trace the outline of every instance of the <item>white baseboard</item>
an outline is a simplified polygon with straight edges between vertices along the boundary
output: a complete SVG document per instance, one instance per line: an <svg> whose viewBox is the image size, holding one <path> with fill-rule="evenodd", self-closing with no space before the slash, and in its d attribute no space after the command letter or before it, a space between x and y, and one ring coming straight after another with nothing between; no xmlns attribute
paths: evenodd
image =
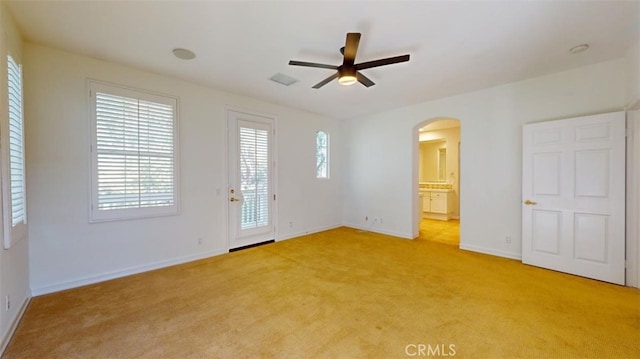
<svg viewBox="0 0 640 359"><path fill-rule="evenodd" d="M31 300L31 297L27 295L21 305L15 316L11 321L9 326L4 334L0 343L0 357L3 355L15 332Z"/></svg>
<svg viewBox="0 0 640 359"><path fill-rule="evenodd" d="M338 228L344 226L341 224L337 224L339 225L336 225L321 227L292 234L289 234L277 237L276 241L280 241L289 239L306 235L316 233L333 229Z"/></svg>
<svg viewBox="0 0 640 359"><path fill-rule="evenodd" d="M227 250L215 250L171 259L133 267L128 268L121 270L82 278L78 279L35 288L31 288L32 296L37 296L74 288L118 278L149 271L166 267L185 263L227 253Z"/></svg>
<svg viewBox="0 0 640 359"><path fill-rule="evenodd" d="M490 248L487 248L471 245L460 243L460 249L496 256L501 257L512 259L520 260L522 259L521 254L517 254L515 253L498 250Z"/></svg>
<svg viewBox="0 0 640 359"><path fill-rule="evenodd" d="M349 223L345 223L344 226L349 227L360 230L372 232L407 239L414 239L415 237L410 233L406 233L396 232L384 230L378 227L372 226L366 227L355 224Z"/></svg>

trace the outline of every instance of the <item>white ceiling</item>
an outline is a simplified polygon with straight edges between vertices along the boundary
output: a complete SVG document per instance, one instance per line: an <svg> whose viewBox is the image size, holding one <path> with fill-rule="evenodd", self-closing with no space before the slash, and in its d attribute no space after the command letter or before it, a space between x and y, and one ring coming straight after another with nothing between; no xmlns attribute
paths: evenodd
<svg viewBox="0 0 640 359"><path fill-rule="evenodd" d="M569 69L624 56L632 41L639 41L640 1L612 2L539 1L461 2L430 1L426 2L276 1L234 2L206 1L4 1L16 20L25 40L180 78L211 87L337 118L349 118ZM331 70L288 66L289 59L338 65L342 62L339 48L343 46L347 32L362 32L356 63L410 53L411 61L362 71L377 84L369 89L361 85L341 86L335 81L318 90L310 87L332 74ZM300 81L288 87L267 80L278 72L296 78ZM178 47L193 50L198 57L190 61L178 60L171 51ZM582 43L590 44L589 51L574 55L568 53L569 48Z"/></svg>

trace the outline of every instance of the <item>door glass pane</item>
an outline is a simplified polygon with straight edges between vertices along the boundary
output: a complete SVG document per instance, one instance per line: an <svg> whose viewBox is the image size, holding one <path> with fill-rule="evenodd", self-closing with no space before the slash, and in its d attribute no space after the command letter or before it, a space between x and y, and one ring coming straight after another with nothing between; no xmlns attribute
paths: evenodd
<svg viewBox="0 0 640 359"><path fill-rule="evenodd" d="M241 192L244 199L241 209L241 230L266 226L269 224L269 138L269 134L267 130L243 127L240 127L240 182Z"/></svg>

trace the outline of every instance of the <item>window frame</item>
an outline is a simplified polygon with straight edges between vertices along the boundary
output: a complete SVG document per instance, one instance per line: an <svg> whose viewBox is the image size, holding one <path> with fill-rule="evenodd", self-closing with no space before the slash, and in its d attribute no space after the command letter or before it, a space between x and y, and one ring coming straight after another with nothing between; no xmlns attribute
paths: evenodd
<svg viewBox="0 0 640 359"><path fill-rule="evenodd" d="M24 81L22 68L22 64L19 59L11 55L11 53L7 53L3 63L6 79L6 88L3 89L3 101L6 101L6 113L2 115L3 120L1 132L2 151L2 194L3 224L3 245L6 250L19 240L27 237L27 201L26 178L26 155L25 132L24 109ZM12 144L10 135L12 118L10 104L12 95L12 91L9 87L12 82L10 79L11 62L17 67L18 74L13 74L18 77L19 92L18 96L21 133L20 132L22 150L21 153L21 172L23 212L21 222L13 223L13 203L12 180L14 173L11 164L11 158Z"/></svg>
<svg viewBox="0 0 640 359"><path fill-rule="evenodd" d="M158 217L178 215L180 211L180 177L179 112L179 98L177 97L119 85L88 79L87 86L89 91L90 153L90 176L89 223L95 223ZM98 207L98 168L97 135L96 96L97 92L173 106L173 204L167 206L143 207L101 210Z"/></svg>
<svg viewBox="0 0 640 359"><path fill-rule="evenodd" d="M328 132L323 130L318 130L315 137L316 161L316 179L326 180L330 179L330 136ZM324 135L325 139L326 139L324 148L325 150L325 161L326 175L322 176L318 171L320 147L318 143L318 139L320 135Z"/></svg>

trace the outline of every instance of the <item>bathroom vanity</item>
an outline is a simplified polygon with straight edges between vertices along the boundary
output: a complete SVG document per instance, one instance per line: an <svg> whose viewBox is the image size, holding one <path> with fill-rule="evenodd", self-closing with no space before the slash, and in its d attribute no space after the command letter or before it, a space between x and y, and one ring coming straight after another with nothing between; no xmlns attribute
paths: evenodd
<svg viewBox="0 0 640 359"><path fill-rule="evenodd" d="M453 190L446 185L442 185L446 188L432 188L436 186L428 186L421 185L419 192L421 200L422 212L422 217L425 218L447 221L452 218L454 205L453 200L454 202Z"/></svg>

